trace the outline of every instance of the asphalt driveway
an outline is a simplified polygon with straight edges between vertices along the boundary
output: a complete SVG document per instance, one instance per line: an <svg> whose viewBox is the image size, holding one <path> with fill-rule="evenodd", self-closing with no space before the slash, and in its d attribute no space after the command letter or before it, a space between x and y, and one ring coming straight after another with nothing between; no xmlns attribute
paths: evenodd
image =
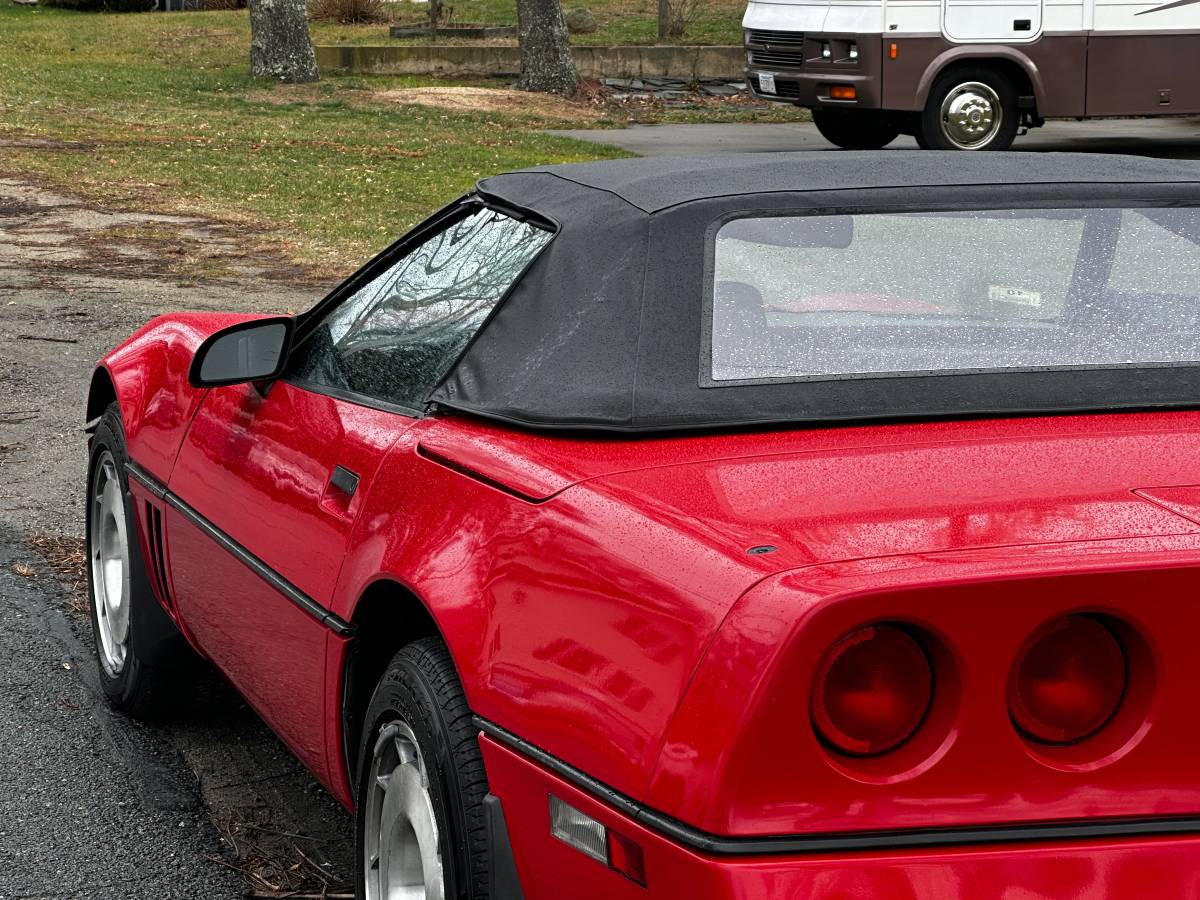
<svg viewBox="0 0 1200 900"><path fill-rule="evenodd" d="M639 155L692 155L710 153L765 152L837 149L823 139L812 123L760 124L740 124L637 125L623 130L561 130L550 133L619 147ZM1200 117L1132 120L1054 121L1017 139L1013 149L1018 151L1120 153L1184 159L1200 159ZM916 149L915 140L902 136L888 149Z"/></svg>
<svg viewBox="0 0 1200 900"><path fill-rule="evenodd" d="M0 900L22 898L85 897L103 900L132 897L191 898L233 898L241 895L241 877L231 869L212 863L225 852L198 798L195 780L161 731L131 724L112 713L103 700L90 651L78 640L56 602L58 589L44 567L31 563L31 554L14 530L0 527L0 695L0 859Z"/></svg>

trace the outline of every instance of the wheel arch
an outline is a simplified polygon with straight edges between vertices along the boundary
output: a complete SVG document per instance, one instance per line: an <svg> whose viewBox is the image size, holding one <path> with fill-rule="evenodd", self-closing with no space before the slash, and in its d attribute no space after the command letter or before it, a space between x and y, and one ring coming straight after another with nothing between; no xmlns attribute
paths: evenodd
<svg viewBox="0 0 1200 900"><path fill-rule="evenodd" d="M92 373L87 396L85 411L85 423L94 427L94 423L100 418L111 404L119 401L114 381L107 368L103 365L98 365Z"/></svg>
<svg viewBox="0 0 1200 900"><path fill-rule="evenodd" d="M341 665L341 694L339 699L340 749L352 798L356 787L355 771L364 718L373 693L392 657L404 646L423 637L437 636L449 649L449 644L428 606L413 589L391 577L382 576L367 584L355 605L350 620L356 630L345 650Z"/></svg>
<svg viewBox="0 0 1200 900"><path fill-rule="evenodd" d="M1035 62L1018 48L999 45L956 46L938 55L926 68L918 84L915 100L915 109L924 109L934 84L943 74L956 68L975 67L990 67L1012 79L1019 96L1033 96L1037 108L1042 108L1045 95L1043 78Z"/></svg>

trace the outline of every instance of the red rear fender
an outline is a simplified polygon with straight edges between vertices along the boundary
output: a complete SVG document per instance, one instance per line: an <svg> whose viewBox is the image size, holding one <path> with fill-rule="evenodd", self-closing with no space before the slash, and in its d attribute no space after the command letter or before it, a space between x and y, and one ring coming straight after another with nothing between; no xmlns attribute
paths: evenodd
<svg viewBox="0 0 1200 900"><path fill-rule="evenodd" d="M701 524L657 520L650 511L630 507L601 489L579 486L544 501L516 492L513 482L531 493L551 484L544 471L513 465L481 441L429 450L427 439L439 423L425 419L403 435L380 465L358 517L352 547L341 572L334 613L355 620L356 604L381 574L400 585L412 585L451 650L472 709L623 791L643 791L666 727L698 658L734 599L763 574L764 559L716 543Z"/></svg>

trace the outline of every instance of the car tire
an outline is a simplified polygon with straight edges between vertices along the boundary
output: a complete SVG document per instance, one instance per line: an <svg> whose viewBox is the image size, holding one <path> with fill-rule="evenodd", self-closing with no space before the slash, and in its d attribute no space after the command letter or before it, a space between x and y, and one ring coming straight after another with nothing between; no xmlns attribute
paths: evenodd
<svg viewBox="0 0 1200 900"><path fill-rule="evenodd" d="M1017 92L1011 81L1001 73L985 68L958 68L942 74L934 81L915 136L922 149L945 150L997 151L1009 149L1015 139L1020 123Z"/></svg>
<svg viewBox="0 0 1200 900"><path fill-rule="evenodd" d="M135 718L156 718L176 707L191 667L199 661L153 593L143 557L126 472L127 454L123 426L117 403L112 403L102 416L91 439L86 500L86 567L90 615L100 683L109 703L120 711Z"/></svg>
<svg viewBox="0 0 1200 900"><path fill-rule="evenodd" d="M397 887L426 885L425 896L461 900L483 900L489 896L489 850L484 803L487 785L476 729L450 654L439 638L424 638L404 647L393 657L371 699L365 719L358 764L356 897L377 900L399 892Z"/></svg>
<svg viewBox="0 0 1200 900"><path fill-rule="evenodd" d="M812 110L812 118L817 129L826 140L838 147L849 150L878 150L893 142L900 134L902 129L894 116L881 111L817 108Z"/></svg>

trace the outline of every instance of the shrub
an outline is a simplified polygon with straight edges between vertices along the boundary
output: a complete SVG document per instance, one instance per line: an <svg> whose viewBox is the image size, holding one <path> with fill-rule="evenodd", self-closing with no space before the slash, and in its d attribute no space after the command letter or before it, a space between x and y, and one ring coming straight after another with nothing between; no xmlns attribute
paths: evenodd
<svg viewBox="0 0 1200 900"><path fill-rule="evenodd" d="M669 0L666 27L667 34L671 37L683 37L687 31L696 21L705 6L704 0Z"/></svg>
<svg viewBox="0 0 1200 900"><path fill-rule="evenodd" d="M598 24L594 15L587 8L579 7L565 11L564 18L569 31L573 34L590 34L598 31Z"/></svg>
<svg viewBox="0 0 1200 900"><path fill-rule="evenodd" d="M388 18L385 9L384 0L309 0L309 16L312 20L335 22L339 24L368 24L386 22Z"/></svg>

